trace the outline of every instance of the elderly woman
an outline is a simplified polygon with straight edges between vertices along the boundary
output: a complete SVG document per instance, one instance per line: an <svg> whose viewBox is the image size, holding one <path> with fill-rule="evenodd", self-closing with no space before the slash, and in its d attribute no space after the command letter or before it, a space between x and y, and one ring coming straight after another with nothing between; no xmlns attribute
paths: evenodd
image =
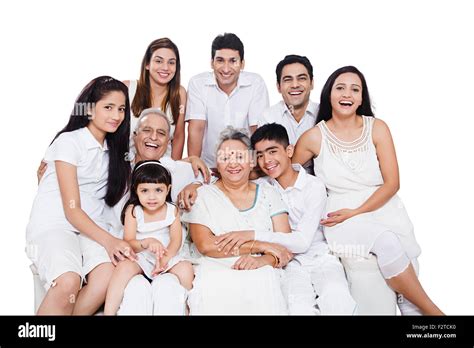
<svg viewBox="0 0 474 348"><path fill-rule="evenodd" d="M230 255L218 248L216 244L217 236L230 231L262 229L268 231L290 232L287 209L278 192L268 184L256 184L249 181L249 175L254 165L249 136L242 131L229 127L222 132L217 148L217 170L221 178L213 184L203 186L198 189L198 196L191 211L183 213L182 220L188 223L196 254L200 256L195 267L196 276L193 288L189 294L188 302L191 314L286 314L286 304L281 293L280 284L279 268L285 266L292 256L287 249L279 245L252 240L243 244L239 249L234 249Z"/></svg>
<svg viewBox="0 0 474 348"><path fill-rule="evenodd" d="M208 179L209 173L204 163L198 157L192 157L179 161L175 161L165 155L170 139L170 124L167 116L158 109L152 108L143 111L137 122L132 138L131 151L128 158L134 163L144 160L158 160L170 171L172 178L172 186L171 195L174 202L178 201L178 195L180 200L189 200L187 185L196 182L202 183ZM142 275L137 275L130 281L125 290L123 301L118 312L119 315L136 314L167 314L184 315L185 309L186 291L180 284L176 276L166 273L154 279L151 283ZM120 220L120 215L124 205L129 198L127 193L118 204L106 211L106 218L110 225L109 232L121 238L124 230ZM197 178L195 174L201 171Z"/></svg>

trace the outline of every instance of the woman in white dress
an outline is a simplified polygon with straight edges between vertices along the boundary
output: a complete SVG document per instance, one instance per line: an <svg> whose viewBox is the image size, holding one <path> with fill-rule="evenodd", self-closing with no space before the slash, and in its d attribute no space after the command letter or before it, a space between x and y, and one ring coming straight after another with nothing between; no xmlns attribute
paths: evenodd
<svg viewBox="0 0 474 348"><path fill-rule="evenodd" d="M131 133L135 128L137 121L143 110L150 108L160 108L168 117L170 124L170 137L171 141L168 145L166 156L170 157L175 160L181 159L183 153L185 134L185 129L184 120L186 100L186 91L184 87L180 85L180 58L177 46L169 38L161 38L151 42L147 48L144 56L142 60L140 76L139 80L128 80L124 82L129 89L129 97L131 105Z"/></svg>
<svg viewBox="0 0 474 348"><path fill-rule="evenodd" d="M382 274L391 288L402 296L398 302L402 314L419 314L438 315L443 314L426 294L417 277L417 258L422 251L414 238L413 227L402 202L396 194L399 188L399 170L394 145L388 126L381 120L373 117L367 85L364 77L356 67L346 66L335 71L329 78L322 90L320 108L318 113L317 126L304 133L297 143L293 161L302 164L314 157L315 174L323 180L328 190L328 201L326 209L327 218L320 220L325 229L325 235L333 252L345 256L368 257L369 253L375 254Z"/></svg>
<svg viewBox="0 0 474 348"><path fill-rule="evenodd" d="M190 232L198 257L195 269L196 277L188 298L190 314L223 314L227 315L244 314L284 314L288 311L280 288L280 268L286 265L292 256L286 248L278 245L253 240L245 243L240 247L227 254L216 245L217 236L230 231L263 229L267 231L275 231L290 232L287 209L278 192L268 184L257 185L249 181L249 176L254 163L251 157L250 138L241 130L236 130L230 127L221 133L221 139L218 144L217 159L217 168L221 178L214 184L202 186L198 190L198 197L190 212L185 212L181 220L189 223Z"/></svg>

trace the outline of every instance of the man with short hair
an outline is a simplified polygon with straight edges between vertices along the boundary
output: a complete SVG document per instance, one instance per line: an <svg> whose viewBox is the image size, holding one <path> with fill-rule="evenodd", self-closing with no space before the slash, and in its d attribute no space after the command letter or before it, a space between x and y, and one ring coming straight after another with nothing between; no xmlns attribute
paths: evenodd
<svg viewBox="0 0 474 348"><path fill-rule="evenodd" d="M318 103L310 101L310 93L314 86L313 75L313 68L311 63L307 57L296 55L287 55L283 60L279 62L276 68L277 88L279 92L282 96L283 100L265 110L258 122L258 126L265 124L274 122L283 125L286 129L288 133L290 144L295 144L300 136L307 130L315 126L318 109Z"/></svg>
<svg viewBox="0 0 474 348"><path fill-rule="evenodd" d="M215 145L220 133L226 126L231 125L237 128L245 128L253 132L256 128L258 120L269 104L268 91L262 78L257 74L243 71L245 63L244 58L244 47L242 42L235 34L227 33L216 37L212 43L211 56L211 62L212 72L205 72L191 78L188 88L187 104L185 121L189 122L188 127L188 155L194 155L202 158L207 165L212 168L216 166L215 161Z"/></svg>

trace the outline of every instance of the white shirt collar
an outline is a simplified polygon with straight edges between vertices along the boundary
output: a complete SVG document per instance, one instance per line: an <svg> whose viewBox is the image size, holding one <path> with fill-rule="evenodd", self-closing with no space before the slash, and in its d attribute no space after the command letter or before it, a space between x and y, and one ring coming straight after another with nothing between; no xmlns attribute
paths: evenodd
<svg viewBox="0 0 474 348"><path fill-rule="evenodd" d="M304 188L306 184L308 175L303 167L299 164L292 164L292 168L299 173L298 174L295 184L292 186L290 186L285 189L283 189L276 179L270 177L270 181L272 185L276 186L282 191L290 190L292 189L296 189L302 191Z"/></svg>
<svg viewBox="0 0 474 348"><path fill-rule="evenodd" d="M251 81L243 71L241 71L237 82L237 87L242 87L249 86L251 85ZM218 85L214 72L211 72L208 77L205 83L206 85L211 86L218 86Z"/></svg>
<svg viewBox="0 0 474 348"><path fill-rule="evenodd" d="M310 100L306 109L303 117L308 114L309 115L314 118L318 117L317 116L318 104L313 102ZM282 100L281 99L280 104L282 109L287 116L289 116L293 118L293 116L290 111L288 107L284 101Z"/></svg>
<svg viewBox="0 0 474 348"><path fill-rule="evenodd" d="M108 149L107 140L104 140L104 142L103 147L96 139L88 128L89 127L84 127L81 129L82 133L81 136L83 139L85 146L88 150L90 149L99 148L103 151L108 151Z"/></svg>

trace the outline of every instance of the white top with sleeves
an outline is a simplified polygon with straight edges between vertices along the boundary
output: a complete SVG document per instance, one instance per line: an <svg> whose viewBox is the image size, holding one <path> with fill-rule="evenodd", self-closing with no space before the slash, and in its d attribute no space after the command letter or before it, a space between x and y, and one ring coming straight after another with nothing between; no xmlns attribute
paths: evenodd
<svg viewBox="0 0 474 348"><path fill-rule="evenodd" d="M324 183L328 191L328 199L325 214L346 208L353 209L360 207L383 183L383 179L372 135L374 117L361 116L363 120L363 129L360 137L351 142L341 141L331 132L324 121L318 123L322 137L320 153L314 160L314 172ZM325 227L324 232L329 246L333 252L346 257L357 256L368 257L375 241L380 234L386 231L395 233L399 239L409 259L415 258L422 252L414 236L413 227L402 202L398 196L395 195L381 207L373 211L357 215L342 222L332 227Z"/></svg>
<svg viewBox="0 0 474 348"><path fill-rule="evenodd" d="M197 178L194 175L191 164L180 160L176 161L166 156L159 160L162 165L169 170L172 178L171 197L173 202L177 202L177 195L183 190L185 186L194 182L198 182L203 183L204 181L202 174L200 172ZM105 206L104 217L108 225L109 232L116 236L121 238L123 233L123 226L120 219L122 210L129 198L129 193L128 191L114 207Z"/></svg>
<svg viewBox="0 0 474 348"><path fill-rule="evenodd" d="M280 284L281 270L267 265L253 270L235 270L231 268L239 257L217 258L201 256L193 244L194 254L199 257L195 262L195 278L193 282L193 288L189 293L188 302L191 315L202 315L206 314L221 315L284 314L287 310ZM265 183L257 186L254 204L249 209L243 210L237 209L226 195L214 185L206 185L199 188L196 201L190 212L183 213L181 221L200 224L208 227L214 235L219 235L230 231L254 229L258 227L266 231L273 231L272 216L288 212L277 190Z"/></svg>
<svg viewBox="0 0 474 348"><path fill-rule="evenodd" d="M201 224L209 228L214 235L220 235L231 231L250 230L259 230L273 233L273 228L272 217L289 211L277 190L267 183L261 184L257 184L255 197L253 205L249 208L245 210L240 210L236 208L228 197L215 185L205 185L198 188L198 196L190 212L184 212L181 219L184 222ZM225 263L230 267L239 257L231 257L227 258L215 259L219 262ZM194 250L198 256L199 254L198 250Z"/></svg>
<svg viewBox="0 0 474 348"><path fill-rule="evenodd" d="M294 145L302 134L307 130L315 126L319 105L320 104L310 101L301 120L297 122L291 113L284 101L283 100L278 103L266 109L258 121L258 127L268 123L275 123L283 125L287 129L290 144Z"/></svg>
<svg viewBox="0 0 474 348"><path fill-rule="evenodd" d="M219 88L213 72L208 72L202 73L191 78L188 88L188 95L185 120L205 120L206 124L203 139L201 157L209 168L216 167L215 160L216 144L220 134L228 125L238 128L248 128L257 124L260 117L269 104L268 92L265 83L259 74L242 71L239 77L237 86L229 96Z"/></svg>
<svg viewBox="0 0 474 348"><path fill-rule="evenodd" d="M170 123L170 141L168 144L167 150L165 156L171 156L172 147L171 145L174 135L175 127L172 113L171 108L167 103L165 113ZM133 134L135 130L140 115L134 115L132 109L130 111L130 124L131 128L130 135L131 139L130 146L131 151L134 151ZM128 89L129 93L130 107L131 105L136 93L138 81L136 80L130 80Z"/></svg>
<svg viewBox="0 0 474 348"><path fill-rule="evenodd" d="M327 254L328 248L319 221L322 217L325 209L327 196L325 187L322 181L318 178L306 173L302 166L298 164L294 164L292 168L298 172L298 176L294 186L283 189L276 179L268 177L260 179L266 180L279 191L289 210L289 220L292 233L283 233L279 232L273 233L264 232L259 229L255 231L255 240L280 244L286 247L291 251L296 254L294 258L303 265L313 260L316 255Z"/></svg>
<svg viewBox="0 0 474 348"><path fill-rule="evenodd" d="M56 172L55 161L64 161L77 167L77 178L80 195L80 205L83 211L98 225L105 228L105 224L102 216L105 204L104 199L107 187L109 160L108 148L105 140L102 147L86 126L75 131L62 133L48 148L43 159L47 164L47 169L39 184L37 194L34 200L29 222L27 228L27 236L28 240L42 232L46 232L52 228L69 230L79 232L67 221L64 211Z"/></svg>

